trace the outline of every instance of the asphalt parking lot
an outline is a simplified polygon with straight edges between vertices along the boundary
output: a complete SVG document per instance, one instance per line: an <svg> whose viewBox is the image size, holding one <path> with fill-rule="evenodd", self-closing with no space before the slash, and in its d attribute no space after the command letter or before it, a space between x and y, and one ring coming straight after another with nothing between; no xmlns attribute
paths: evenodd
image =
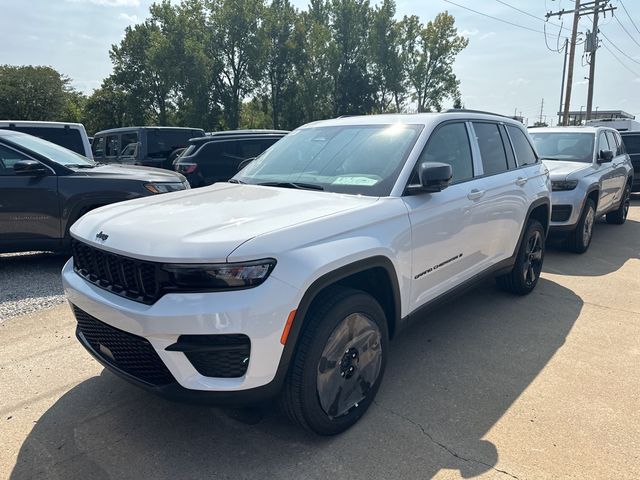
<svg viewBox="0 0 640 480"><path fill-rule="evenodd" d="M74 339L74 321L66 304L39 310L62 299L57 273L62 266L62 258L41 254L20 260L0 255L0 305L13 303L0 320L0 479L51 478L114 478L353 479L403 478L640 479L640 201L636 198L625 226L597 224L591 249L581 257L553 247L547 251L543 279L530 296L514 298L497 290L490 282L446 305L400 335L393 343L385 379L374 405L362 421L343 435L325 439L301 432L269 407L238 411L170 403L127 384L101 368ZM18 309L14 302L27 302ZM35 288L37 300L30 300Z"/></svg>

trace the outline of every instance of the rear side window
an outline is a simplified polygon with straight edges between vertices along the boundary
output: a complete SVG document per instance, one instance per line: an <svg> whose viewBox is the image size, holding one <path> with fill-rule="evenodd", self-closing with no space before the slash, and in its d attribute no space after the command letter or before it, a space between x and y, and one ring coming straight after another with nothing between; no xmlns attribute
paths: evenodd
<svg viewBox="0 0 640 480"><path fill-rule="evenodd" d="M74 128L52 127L38 127L16 126L10 129L38 137L42 139L53 143L73 151L82 155L86 154L85 148L82 139L82 137L79 130Z"/></svg>
<svg viewBox="0 0 640 480"><path fill-rule="evenodd" d="M148 156L152 158L167 158L175 149L184 148L189 144L189 139L204 136L204 132L195 130L150 130L147 134L147 139L148 143L147 148Z"/></svg>
<svg viewBox="0 0 640 480"><path fill-rule="evenodd" d="M485 175L492 175L504 172L508 169L507 160L502 139L499 132L497 124L480 122L473 122L473 125L478 143Z"/></svg>
<svg viewBox="0 0 640 480"><path fill-rule="evenodd" d="M441 162L451 165L453 175L452 182L460 182L473 178L473 165L471 151L466 127L464 123L450 123L442 126L433 133L419 159L419 163L426 162ZM413 181L409 183L417 183Z"/></svg>
<svg viewBox="0 0 640 480"><path fill-rule="evenodd" d="M515 152L517 162L519 166L531 165L537 163L537 158L535 153L525 134L518 128L513 126L506 126Z"/></svg>
<svg viewBox="0 0 640 480"><path fill-rule="evenodd" d="M14 175L13 167L18 161L28 159L26 156L16 151L5 146L0 144L0 176L9 176Z"/></svg>
<svg viewBox="0 0 640 480"><path fill-rule="evenodd" d="M640 153L640 134L635 135L623 135L623 139L625 147L627 152L631 154L636 154Z"/></svg>
<svg viewBox="0 0 640 480"><path fill-rule="evenodd" d="M138 141L138 137L137 133L126 133L121 135L121 141L120 148L123 155L132 155L135 150L134 148L129 149L127 154L125 151L130 144L136 144Z"/></svg>

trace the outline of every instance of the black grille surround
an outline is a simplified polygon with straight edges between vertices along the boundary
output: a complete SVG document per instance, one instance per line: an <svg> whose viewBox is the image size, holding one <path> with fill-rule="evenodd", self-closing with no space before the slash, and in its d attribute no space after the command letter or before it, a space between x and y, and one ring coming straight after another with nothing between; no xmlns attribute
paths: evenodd
<svg viewBox="0 0 640 480"><path fill-rule="evenodd" d="M103 362L133 377L137 380L152 386L162 386L177 382L152 346L146 339L105 324L72 304L73 311L77 321L77 335L84 344L89 347L92 354L98 357Z"/></svg>
<svg viewBox="0 0 640 480"><path fill-rule="evenodd" d="M148 305L155 303L162 295L161 285L163 273L160 268L160 264L129 258L102 250L73 239L71 244L74 262L74 271L88 281L114 294Z"/></svg>
<svg viewBox="0 0 640 480"><path fill-rule="evenodd" d="M562 222L566 221L570 218L572 211L572 205L553 205L552 208L551 221L558 222Z"/></svg>
<svg viewBox="0 0 640 480"><path fill-rule="evenodd" d="M181 335L176 343L166 348L167 351L182 351L196 370L202 375L207 377L228 378L236 378L244 376L247 370L250 356L251 344L249 337L243 334L216 334L212 335Z"/></svg>

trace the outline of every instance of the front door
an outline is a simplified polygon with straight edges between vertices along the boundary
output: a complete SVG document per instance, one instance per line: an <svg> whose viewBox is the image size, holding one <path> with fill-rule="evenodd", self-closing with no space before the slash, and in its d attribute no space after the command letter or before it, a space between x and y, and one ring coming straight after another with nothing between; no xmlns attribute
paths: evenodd
<svg viewBox="0 0 640 480"><path fill-rule="evenodd" d="M412 235L412 267L411 310L414 310L472 276L480 260L477 241L474 235L471 211L473 207L474 173L473 159L466 124L462 122L451 122L441 126L433 133L419 159L418 164L425 162L441 162L451 164L453 173L452 185L440 192L405 196L403 198L408 210ZM415 173L409 183L418 183L417 173Z"/></svg>
<svg viewBox="0 0 640 480"><path fill-rule="evenodd" d="M29 159L28 157L7 146L0 144L0 243L5 244L26 241L54 241L60 238L60 208L58 194L58 179L53 171L47 175L15 175L13 165L21 160Z"/></svg>

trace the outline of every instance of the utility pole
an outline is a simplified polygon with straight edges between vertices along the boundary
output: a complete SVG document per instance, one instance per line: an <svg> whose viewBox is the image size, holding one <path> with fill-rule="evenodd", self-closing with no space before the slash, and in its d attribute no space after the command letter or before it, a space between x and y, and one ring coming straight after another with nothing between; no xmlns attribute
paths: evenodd
<svg viewBox="0 0 640 480"><path fill-rule="evenodd" d="M598 20L599 0L595 0L593 19L591 52L589 62L589 76L586 120L590 120L592 112L593 94L595 75L596 52L598 47Z"/></svg>
<svg viewBox="0 0 640 480"><path fill-rule="evenodd" d="M555 12L549 12L544 16L548 19L553 16L561 17L564 14L574 13L571 38L569 40L569 66L567 74L566 94L564 101L564 107L562 123L565 127L568 123L573 79L573 67L575 56L578 23L581 16L590 15L594 15L594 24L593 39L591 57L589 83L589 93L588 102L587 119L591 117L591 112L590 108L592 104L593 86L595 75L595 51L598 47L597 38L597 32L598 12L614 11L617 7L610 6L610 0L596 0L584 3L579 0L575 0L575 6L574 10L562 10Z"/></svg>
<svg viewBox="0 0 640 480"><path fill-rule="evenodd" d="M565 85L565 81L567 64L568 50L568 46L569 40L565 38L564 53L564 58L561 89L560 97L560 101L558 111L558 120L557 124L560 125L562 121L562 116L561 112L563 111L563 100Z"/></svg>
<svg viewBox="0 0 640 480"><path fill-rule="evenodd" d="M540 124L542 124L543 113L544 103L544 98L542 98L540 110L539 123Z"/></svg>

